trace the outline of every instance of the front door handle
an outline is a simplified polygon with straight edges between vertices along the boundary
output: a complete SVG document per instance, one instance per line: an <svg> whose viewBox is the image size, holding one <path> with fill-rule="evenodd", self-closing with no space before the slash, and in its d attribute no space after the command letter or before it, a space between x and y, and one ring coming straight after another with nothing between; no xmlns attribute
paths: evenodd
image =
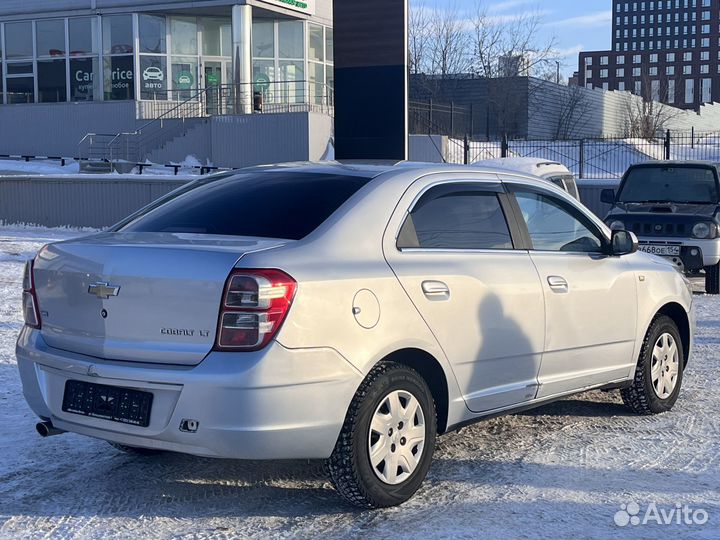
<svg viewBox="0 0 720 540"><path fill-rule="evenodd" d="M569 287L568 283L564 277L560 276L548 276L547 280L550 287L553 291L561 293L565 293L569 292Z"/></svg>
<svg viewBox="0 0 720 540"><path fill-rule="evenodd" d="M448 286L444 282L438 281L424 281L422 284L422 289L425 296L432 300L446 300L450 298L450 291Z"/></svg>

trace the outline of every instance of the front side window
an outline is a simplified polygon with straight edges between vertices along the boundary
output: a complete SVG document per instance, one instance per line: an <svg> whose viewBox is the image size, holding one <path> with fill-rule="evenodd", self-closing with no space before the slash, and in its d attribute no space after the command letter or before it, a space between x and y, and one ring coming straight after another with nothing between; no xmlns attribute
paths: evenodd
<svg viewBox="0 0 720 540"><path fill-rule="evenodd" d="M488 249L511 250L513 246L510 231L497 194L493 192L480 191L476 187L459 184L449 184L435 187L430 190L420 199L406 219L398 238L397 248L452 249L464 250L471 249Z"/></svg>
<svg viewBox="0 0 720 540"><path fill-rule="evenodd" d="M515 195L528 231L534 251L599 253L603 251L603 243L598 234L588 220L577 211L568 205L553 197L539 193L518 191Z"/></svg>

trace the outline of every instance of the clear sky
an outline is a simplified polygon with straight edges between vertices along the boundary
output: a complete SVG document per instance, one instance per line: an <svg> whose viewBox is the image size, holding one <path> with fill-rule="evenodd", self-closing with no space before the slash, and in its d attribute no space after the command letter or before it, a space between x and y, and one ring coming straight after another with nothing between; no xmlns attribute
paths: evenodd
<svg viewBox="0 0 720 540"><path fill-rule="evenodd" d="M577 70L577 53L581 50L602 50L609 49L611 45L612 4L611 0L425 0L426 4L431 5L435 4L439 7L455 4L460 9L475 11L479 4L484 4L492 15L503 16L511 16L527 11L538 11L543 15L542 40L554 35L557 41L557 47L562 57L563 72L567 77Z"/></svg>

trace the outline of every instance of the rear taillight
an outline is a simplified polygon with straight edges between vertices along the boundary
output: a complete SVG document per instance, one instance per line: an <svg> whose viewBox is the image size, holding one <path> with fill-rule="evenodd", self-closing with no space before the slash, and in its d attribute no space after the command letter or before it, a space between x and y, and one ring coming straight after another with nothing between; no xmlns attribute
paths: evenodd
<svg viewBox="0 0 720 540"><path fill-rule="evenodd" d="M29 260L26 264L23 277L23 287L22 300L24 320L25 324L31 327L38 329L41 327L41 323L35 289L33 270L33 261Z"/></svg>
<svg viewBox="0 0 720 540"><path fill-rule="evenodd" d="M219 319L216 346L216 350L257 350L263 348L270 342L281 326L289 310L297 288L297 284L294 279L282 271L273 269L234 270L229 277L225 286Z"/></svg>

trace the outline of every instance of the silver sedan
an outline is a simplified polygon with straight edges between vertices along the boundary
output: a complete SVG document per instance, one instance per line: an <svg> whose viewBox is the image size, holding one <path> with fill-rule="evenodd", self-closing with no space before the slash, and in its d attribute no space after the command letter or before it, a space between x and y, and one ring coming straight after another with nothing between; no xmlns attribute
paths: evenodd
<svg viewBox="0 0 720 540"><path fill-rule="evenodd" d="M17 342L17 359L26 399L41 420L36 429L44 436L72 432L103 439L128 452L176 451L202 456L248 459L322 458L340 495L363 508L402 504L416 492L429 469L437 436L490 416L511 413L594 388L619 389L626 404L639 415L669 412L678 397L694 331L691 292L684 278L662 259L639 252L632 232L612 231L567 193L530 175L476 167L412 165L357 166L333 164L265 167L213 176L190 183L125 220L107 232L45 246L25 270L23 305L26 323Z"/></svg>

